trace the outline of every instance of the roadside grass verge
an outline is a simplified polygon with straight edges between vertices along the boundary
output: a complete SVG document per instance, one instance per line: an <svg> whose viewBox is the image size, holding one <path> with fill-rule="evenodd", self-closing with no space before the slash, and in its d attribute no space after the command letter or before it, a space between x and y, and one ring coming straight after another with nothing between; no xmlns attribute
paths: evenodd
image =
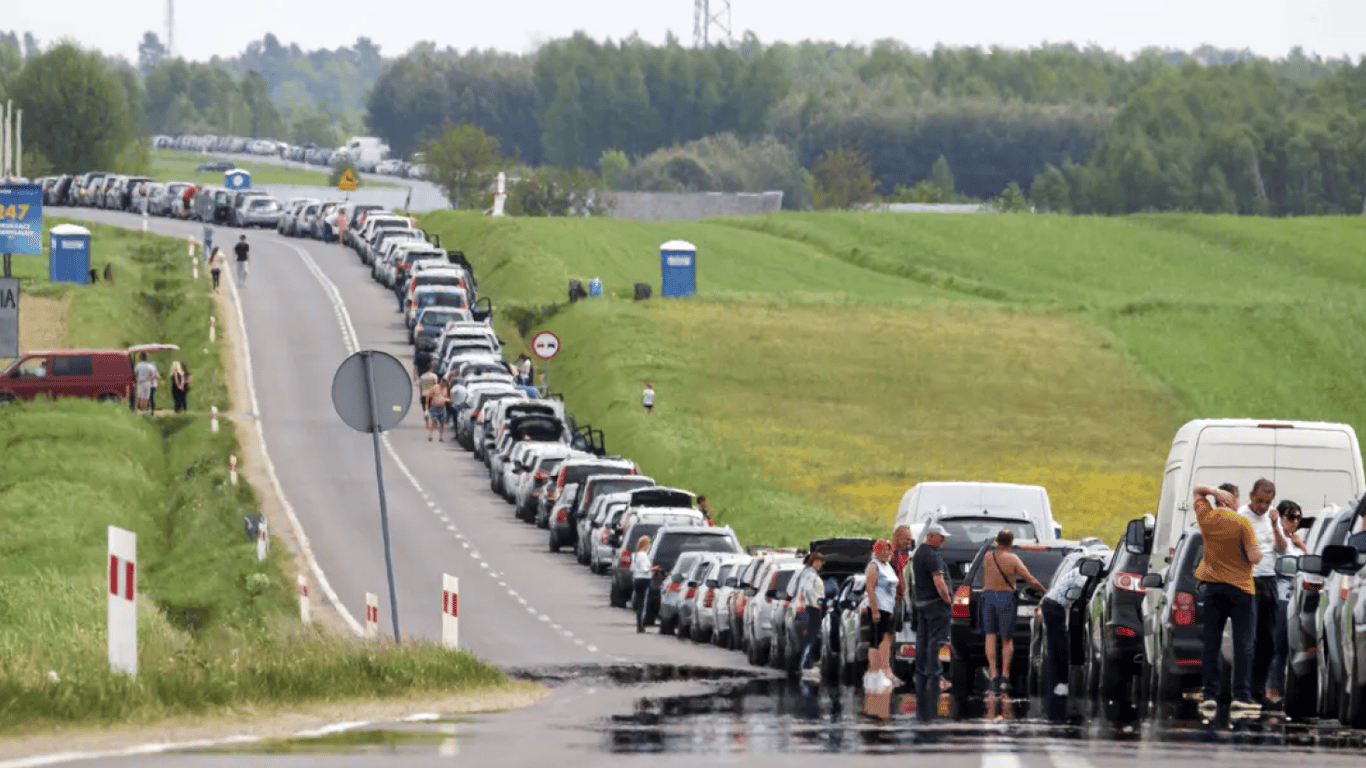
<svg viewBox="0 0 1366 768"><path fill-rule="evenodd" d="M222 171L196 171L199 165L219 159L227 159L236 163L237 168L251 172L253 186L282 185L294 185L328 187L329 169L292 162L289 167L245 160L238 156L219 155L214 153L202 154L178 150L152 150L151 177L160 182L181 181L209 185L222 185L224 176ZM360 182L363 187L392 187L396 184L365 179Z"/></svg>
<svg viewBox="0 0 1366 768"><path fill-rule="evenodd" d="M449 247L467 250L484 294L494 297L503 339L548 327L565 341L551 378L580 420L604 429L609 450L629 456L660 481L705 493L746 541L795 544L830 533L886 534L903 490L921 480L995 480L1039 483L1048 488L1066 537L1099 535L1112 544L1127 520L1155 509L1170 438L1182 422L1196 417L1250 417L1342 421L1366 429L1366 398L1359 396L1359 361L1366 358L1366 267L1358 257L1366 223L1355 218L1261 219L1189 215L1100 218L1051 216L807 213L660 223L586 219L500 219L440 211L422 219ZM631 281L658 283L658 244L676 237L699 245L697 298L627 302ZM602 277L608 297L566 305L567 278ZM647 378L660 390L655 414L646 418L638 401Z"/></svg>
<svg viewBox="0 0 1366 768"><path fill-rule="evenodd" d="M227 456L241 453L234 423L224 418L220 432L210 431L208 406L228 407L221 350L207 339L211 302L206 276L194 281L180 241L92 225L97 258L114 264L115 279L88 286L42 285L34 288L69 297L66 346L118 346L159 340L179 344L181 350L156 354L157 365L167 377L171 359L186 360L194 376L188 414L169 414L169 384L163 381L160 413L151 418L132 414L125 405L73 399L15 404L0 409L0 581L7 587L0 595L0 735L27 732L66 724L147 721L176 714L292 706L310 701L477 689L507 682L502 673L465 654L418 643L398 647L329 637L320 629L299 624L291 555L277 545L262 563L244 534L243 517L261 507L255 488L228 482ZM106 618L106 526L115 525L138 533L139 589L139 674L133 679L108 671Z"/></svg>

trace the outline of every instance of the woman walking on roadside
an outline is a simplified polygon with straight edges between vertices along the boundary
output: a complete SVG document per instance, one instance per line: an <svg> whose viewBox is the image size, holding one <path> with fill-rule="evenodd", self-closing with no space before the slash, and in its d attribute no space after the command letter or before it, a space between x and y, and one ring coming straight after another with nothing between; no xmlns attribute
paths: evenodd
<svg viewBox="0 0 1366 768"><path fill-rule="evenodd" d="M444 426L447 420L447 403L451 400L445 381L439 380L427 391L428 419L428 441L431 441L431 432L434 428L438 436L438 441L444 441Z"/></svg>
<svg viewBox="0 0 1366 768"><path fill-rule="evenodd" d="M649 591L654 569L648 551L651 546L651 538L647 535L642 535L637 541L634 553L631 558L631 572L633 583L633 596L632 607L636 614L637 632L644 633Z"/></svg>
<svg viewBox="0 0 1366 768"><path fill-rule="evenodd" d="M183 412L187 410L187 397L191 381L191 377L188 371L181 361L173 361L171 368L172 390L174 405L174 412Z"/></svg>
<svg viewBox="0 0 1366 768"><path fill-rule="evenodd" d="M208 259L212 281L212 287L215 291L219 288L223 262L223 257L220 249L215 245Z"/></svg>
<svg viewBox="0 0 1366 768"><path fill-rule="evenodd" d="M880 538L874 544L872 550L874 558L868 565L865 576L866 591L870 621L870 640L868 673L866 678L865 688L882 688L901 683L892 675L890 652L892 634L891 619L895 604L896 587L901 579L889 562L893 549L892 542Z"/></svg>

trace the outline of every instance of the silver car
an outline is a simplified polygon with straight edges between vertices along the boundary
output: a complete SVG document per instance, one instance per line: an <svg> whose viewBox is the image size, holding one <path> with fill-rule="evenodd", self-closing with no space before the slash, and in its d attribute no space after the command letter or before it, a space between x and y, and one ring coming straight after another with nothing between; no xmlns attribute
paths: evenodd
<svg viewBox="0 0 1366 768"><path fill-rule="evenodd" d="M243 199L236 213L236 218L239 226L243 228L257 226L264 228L276 226L281 212L280 204L276 198L268 196L251 196Z"/></svg>

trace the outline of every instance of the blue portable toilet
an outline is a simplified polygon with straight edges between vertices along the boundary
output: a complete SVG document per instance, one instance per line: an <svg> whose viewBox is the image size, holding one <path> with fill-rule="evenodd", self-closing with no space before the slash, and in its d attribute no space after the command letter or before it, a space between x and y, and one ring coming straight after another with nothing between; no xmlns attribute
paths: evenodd
<svg viewBox="0 0 1366 768"><path fill-rule="evenodd" d="M680 240L672 240L660 245L662 275L661 296L685 296L696 293L696 246L688 242Z"/></svg>
<svg viewBox="0 0 1366 768"><path fill-rule="evenodd" d="M231 190L243 190L252 188L251 176L250 172L242 169L234 169L224 172L224 186Z"/></svg>
<svg viewBox="0 0 1366 768"><path fill-rule="evenodd" d="M602 281L599 277L595 277L589 280L588 290L589 296L601 296L603 293L603 285Z"/></svg>
<svg viewBox="0 0 1366 768"><path fill-rule="evenodd" d="M81 284L89 284L91 234L89 230L83 227L71 224L54 225L50 230L49 255L49 278L51 282L67 282Z"/></svg>

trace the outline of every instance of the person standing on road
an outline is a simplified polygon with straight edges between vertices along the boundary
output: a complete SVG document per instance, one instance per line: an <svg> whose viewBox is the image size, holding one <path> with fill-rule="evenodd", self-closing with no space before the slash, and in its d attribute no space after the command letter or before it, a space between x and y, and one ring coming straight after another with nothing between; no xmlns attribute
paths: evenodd
<svg viewBox="0 0 1366 768"><path fill-rule="evenodd" d="M527 356L523 354L520 358L518 369L520 384L527 386L532 385L533 372L531 359Z"/></svg>
<svg viewBox="0 0 1366 768"><path fill-rule="evenodd" d="M697 498L697 510L702 513L704 519L709 527L715 525L709 505L708 497L700 494Z"/></svg>
<svg viewBox="0 0 1366 768"><path fill-rule="evenodd" d="M1279 512L1270 508L1275 495L1275 485L1270 479L1260 478L1253 485L1246 503L1237 513L1250 522L1262 554L1261 559L1253 568L1255 612L1252 669L1252 687L1260 698L1268 686L1270 664L1275 652L1275 628L1277 608L1277 584L1274 564L1277 556L1286 552L1287 543L1279 521Z"/></svg>
<svg viewBox="0 0 1366 768"><path fill-rule="evenodd" d="M1205 592L1204 623L1202 629L1201 673L1203 694L1199 712L1208 717L1215 715L1221 686L1220 663L1224 625L1232 620L1233 661L1232 678L1232 711L1241 714L1259 711L1251 692L1251 648L1255 624L1255 590L1253 568L1263 557L1250 521L1236 512L1238 501L1235 491L1197 486L1194 490L1193 506L1204 544L1204 552L1195 574ZM1218 507L1211 506L1209 496L1215 497Z"/></svg>
<svg viewBox="0 0 1366 768"><path fill-rule="evenodd" d="M209 254L213 252L214 246L213 240L215 230L211 222L205 221L203 225L202 238L202 251L207 261Z"/></svg>
<svg viewBox="0 0 1366 768"><path fill-rule="evenodd" d="M1041 601L1040 607L1043 621L1048 663L1043 675L1047 718L1056 722L1065 719L1066 702L1069 692L1068 684L1070 659L1068 628L1068 613L1075 601L1081 598L1091 577L1083 573L1079 562L1077 567L1056 579ZM1084 559L1098 559L1098 556L1087 555Z"/></svg>
<svg viewBox="0 0 1366 768"><path fill-rule="evenodd" d="M1274 652L1269 668L1265 696L1267 703L1275 705L1280 704L1282 699L1281 692L1289 656L1289 643L1287 617L1288 604L1293 576L1276 576L1277 600L1276 619L1274 629ZM1304 543L1298 534L1303 512L1296 502L1286 499L1277 504L1280 527L1286 543L1285 555L1298 556L1308 553Z"/></svg>
<svg viewBox="0 0 1366 768"><path fill-rule="evenodd" d="M654 406L656 394L651 381L647 381L642 396L642 403L645 415L650 415Z"/></svg>
<svg viewBox="0 0 1366 768"><path fill-rule="evenodd" d="M148 413L151 409L150 404L155 381L159 378L159 373L154 363L148 360L147 352L140 353L139 361L134 370L136 387L137 410L142 413Z"/></svg>
<svg viewBox="0 0 1366 768"><path fill-rule="evenodd" d="M637 541L631 560L630 568L633 582L633 595L632 606L636 616L637 633L645 633L645 619L651 582L654 570L648 551L651 545L651 540L649 536L642 535Z"/></svg>
<svg viewBox="0 0 1366 768"><path fill-rule="evenodd" d="M985 637L985 649L992 692L1005 696L1010 694L1009 685L1010 673L1014 655L1014 644L1017 603L1015 592L1017 579L1023 578L1027 584L1041 594L1048 591L1028 570L1019 557L1012 552L1014 533L1008 529L1002 529L995 538L995 547L985 555L982 566L984 581L981 597L982 626ZM1000 652L998 665L997 642L998 635L1000 639Z"/></svg>
<svg viewBox="0 0 1366 768"><path fill-rule="evenodd" d="M212 287L215 291L219 288L223 263L223 257L220 249L215 246L208 258L212 283Z"/></svg>
<svg viewBox="0 0 1366 768"><path fill-rule="evenodd" d="M344 238L348 222L345 210L339 210L335 219L335 226L336 242L345 245Z"/></svg>
<svg viewBox="0 0 1366 768"><path fill-rule="evenodd" d="M236 255L237 273L237 279L240 284L245 284L247 279L250 247L247 241L246 235L241 235L238 243L233 247Z"/></svg>
<svg viewBox="0 0 1366 768"><path fill-rule="evenodd" d="M417 380L421 406L424 418L424 425L430 430L431 423L429 416L429 393L433 386L438 383L439 379L434 371L428 367L419 373Z"/></svg>
<svg viewBox="0 0 1366 768"><path fill-rule="evenodd" d="M914 586L913 605L915 611L916 635L915 681L916 687L917 714L922 723L932 720L937 712L939 694L948 688L948 681L944 679L939 650L948 641L951 618L952 591L946 565L939 550L948 535L947 529L937 523L931 523L925 527L923 542L911 559L911 580ZM905 527L905 536L910 536L910 527ZM897 534L901 533L903 527L898 527Z"/></svg>
<svg viewBox="0 0 1366 768"><path fill-rule="evenodd" d="M801 612L797 618L797 624L801 646L799 665L803 679L818 682L820 678L820 673L815 664L820 654L818 643L825 604L825 586L820 574L823 564L823 554L819 552L811 552L806 556L805 567L800 576L798 593L803 605Z"/></svg>
<svg viewBox="0 0 1366 768"><path fill-rule="evenodd" d="M908 525L897 526L894 532L892 541L893 552L890 562L899 578L896 595L896 604L893 614L893 621L892 630L894 634L899 633L907 621L906 598L906 585L909 578L906 570L911 558L910 552L913 536Z"/></svg>
<svg viewBox="0 0 1366 768"><path fill-rule="evenodd" d="M440 441L444 441L444 427L447 421L447 405L450 399L449 391L445 382L439 380L427 391L428 423L428 441L431 441L431 433L434 428Z"/></svg>
<svg viewBox="0 0 1366 768"><path fill-rule="evenodd" d="M892 543L885 539L878 539L873 546L873 558L868 565L865 575L865 585L870 623L869 674L872 687L879 688L892 685L898 682L892 673L890 655L892 634L891 627L892 611L895 601L896 587L899 577L889 561L892 553Z"/></svg>

